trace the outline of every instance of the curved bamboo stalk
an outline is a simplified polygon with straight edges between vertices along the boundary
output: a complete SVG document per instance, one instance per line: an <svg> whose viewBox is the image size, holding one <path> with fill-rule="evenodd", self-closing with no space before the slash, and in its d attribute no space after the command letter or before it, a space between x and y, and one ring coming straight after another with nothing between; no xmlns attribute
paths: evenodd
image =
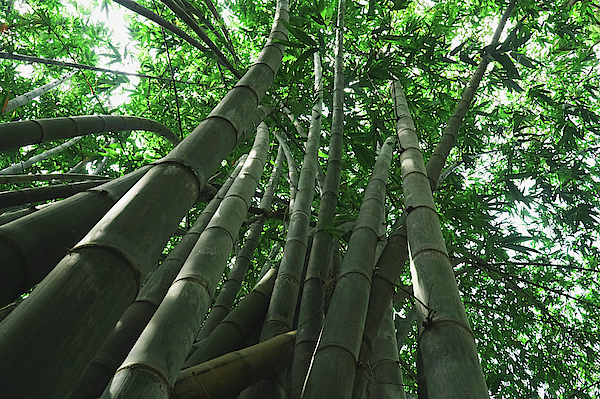
<svg viewBox="0 0 600 399"><path fill-rule="evenodd" d="M130 130L140 130L149 131L165 138L175 146L181 141L173 131L159 122L150 119L132 116L104 115L86 115L80 116L38 119L0 124L0 151L15 149L21 146L55 140L108 132L116 132Z"/></svg>
<svg viewBox="0 0 600 399"><path fill-rule="evenodd" d="M219 323L227 316L240 289L242 283L248 271L252 258L260 240L265 220L266 219L262 218L252 224L250 228L243 246L240 252L236 257L236 261L226 280L221 287L220 292L215 302L196 339L199 341L209 336ZM274 192L279 182L283 160L283 148L279 146L275 164L263 196L260 202L259 209L268 211L271 207Z"/></svg>
<svg viewBox="0 0 600 399"><path fill-rule="evenodd" d="M415 297L420 300L416 306L421 317L428 322L419 337L419 347L422 353L428 393L431 398L489 398L485 380L478 359L473 335L458 290L451 263L448 257L427 175L414 126L400 82L393 82L391 88L400 148L402 152L400 158L407 215L406 222L411 263L411 272Z"/></svg>
<svg viewBox="0 0 600 399"><path fill-rule="evenodd" d="M343 59L344 5L344 1L340 1L338 12L338 27L336 35L336 51L334 81L333 110L328 164L323 193L322 193L315 232L303 288L298 319L298 331L292 369L290 388L290 398L296 399L300 397L313 352L323 324L325 291L322 286L328 279L327 273L330 265L325 259L330 259L332 254L332 236L330 227L336 212L341 174L341 163L343 151L343 117L344 91ZM319 78L319 86L315 85L315 89L322 101L322 83Z"/></svg>
<svg viewBox="0 0 600 399"><path fill-rule="evenodd" d="M0 306L13 300L42 280L77 241L81 239L127 191L149 170L148 166L137 171L61 201L57 203L11 222L0 226L0 257L2 264L0 279Z"/></svg>
<svg viewBox="0 0 600 399"><path fill-rule="evenodd" d="M95 398L100 396L118 368L125 359L127 355L163 300L171 284L181 269L201 234L218 208L233 182L241 170L247 156L243 155L238 161L229 177L211 201L205 208L191 228L144 285L133 303L125 312L115 327L96 354L91 363L79 381L70 398L75 399Z"/></svg>
<svg viewBox="0 0 600 399"><path fill-rule="evenodd" d="M391 301L388 301L388 306L385 311L381 326L373 347L373 352L370 358L370 362L372 366L373 380L372 393L369 397L375 399L406 399L406 396L403 385L404 384L402 370L399 365L398 347L395 337L395 332L393 316L394 311Z"/></svg>
<svg viewBox="0 0 600 399"><path fill-rule="evenodd" d="M0 175L0 184L12 184L29 182L40 181L63 181L70 180L74 181L83 180L105 180L108 178L101 176L95 176L86 174L68 173L50 173L46 174L42 174L24 175L20 174L12 175Z"/></svg>
<svg viewBox="0 0 600 399"><path fill-rule="evenodd" d="M297 193L298 187L298 182L297 165L293 157L289 147L286 141L277 133L274 134L283 150L285 155L288 166L288 172L290 188L289 212L290 216L294 208L294 204Z"/></svg>
<svg viewBox="0 0 600 399"><path fill-rule="evenodd" d="M215 55L218 61L230 71L238 80L242 76L230 62L216 45L212 41L198 24L178 5L172 0L160 0L169 8L193 30ZM120 1L124 0L117 0Z"/></svg>
<svg viewBox="0 0 600 399"><path fill-rule="evenodd" d="M428 162L426 168L432 190L437 189L439 177L448 156L457 139L458 131L474 97L488 65L493 59L487 53L481 60L476 70L467 87L463 92L461 98L447 124L440 140ZM510 15L517 2L513 0L505 11L495 31L489 48L494 48L498 45L499 38Z"/></svg>
<svg viewBox="0 0 600 399"><path fill-rule="evenodd" d="M182 371L178 376L173 391L175 399L194 399L203 398L210 399L223 398L230 394L235 393L268 375L287 366L290 361L295 337L295 330L275 337L250 347L234 352L229 353L213 360Z"/></svg>
<svg viewBox="0 0 600 399"><path fill-rule="evenodd" d="M75 144L84 137L80 136L79 137L75 137L68 141L62 144L44 152L36 156L32 157L26 161L14 164L4 169L0 170L0 174L14 174L22 172L27 169L32 165L43 160L45 160Z"/></svg>
<svg viewBox="0 0 600 399"><path fill-rule="evenodd" d="M317 79L321 76L320 59L315 51L315 96L317 100L313 106L311 120L304 159L299 180L298 189L290 219L289 229L277 279L261 335L261 342L291 330L300 293L306 256L311 207L314 198L316 166L318 162L318 152L320 137L322 97L322 81ZM253 387L252 397L257 398L276 397L281 395L284 390L280 383L275 380L264 380Z"/></svg>
<svg viewBox="0 0 600 399"><path fill-rule="evenodd" d="M129 398L133 396L149 398L168 398L171 389L199 330L205 313L212 301L212 297L226 265L243 220L251 203L252 196L260 179L268 155L269 135L267 126L263 123L259 126L253 148L239 175L234 182L208 225L201 235L157 310L107 388L108 398Z"/></svg>
<svg viewBox="0 0 600 399"><path fill-rule="evenodd" d="M382 322L394 294L399 277L403 271L408 253L406 229L402 222L401 226L393 231L389 237L386 245L378 261L374 272L365 326L360 350L353 391L353 399L361 399L366 397L372 367L369 363L372 353L374 343L382 326Z"/></svg>
<svg viewBox="0 0 600 399"><path fill-rule="evenodd" d="M91 188L96 187L108 181L109 180L94 180L81 182L32 188L0 192L0 209L23 204L32 203L61 198L65 198L73 195L79 192L87 190Z"/></svg>
<svg viewBox="0 0 600 399"><path fill-rule="evenodd" d="M371 287L371 282L375 260L375 253L384 220L386 187L395 139L391 137L384 142L365 191L356 227L354 228L343 263L341 273L336 285L315 355L301 397L306 398L351 398L357 364L363 333Z"/></svg>
<svg viewBox="0 0 600 399"><path fill-rule="evenodd" d="M243 298L240 302L219 324L209 336L201 341L194 344L194 351L185 362L183 367L191 367L212 359L231 351L240 348L244 342L259 325L265 316L277 274L277 267L271 267L264 276L248 295Z"/></svg>
<svg viewBox="0 0 600 399"><path fill-rule="evenodd" d="M88 337L106 336L136 296L141 282L162 251L165 244L224 157L251 133L266 114L267 109L257 107L278 70L285 47L274 40L287 40L287 30L280 20L289 20L289 5L287 0L279 0L271 34L256 62L199 126L191 133L166 157L156 162L151 169L95 226L36 289L32 295L3 321L3 333L0 339L0 356L4 359L0 367L0 381L11 381L10 386L0 385L0 396L10 397L18 394L31 397L41 396L62 398L69 392L78 376L93 357L101 343ZM28 359L34 357L42 360L32 365ZM87 293L84 301L78 299L81 292ZM30 320L37 320L33 328Z"/></svg>
<svg viewBox="0 0 600 399"><path fill-rule="evenodd" d="M52 89L56 87L72 77L76 72L70 72L62 78L57 79L51 82L33 90L26 93L18 96L8 102L7 106L2 112L3 116L4 115L10 112L36 98L46 93Z"/></svg>
<svg viewBox="0 0 600 399"><path fill-rule="evenodd" d="M88 70L113 74L120 75L132 76L169 82L173 81L178 83L182 83L190 85L200 85L200 83L190 82L155 76L144 74L135 73L120 71L70 62L60 61L46 58L27 55L0 52L0 59L4 59L22 61L29 63L39 63L47 65L54 65L69 68L75 68L84 70Z"/></svg>

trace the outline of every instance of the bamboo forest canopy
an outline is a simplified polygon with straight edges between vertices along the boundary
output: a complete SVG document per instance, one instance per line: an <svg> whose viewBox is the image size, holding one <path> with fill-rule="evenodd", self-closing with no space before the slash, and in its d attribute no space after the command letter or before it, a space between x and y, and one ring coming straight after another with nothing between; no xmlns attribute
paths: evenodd
<svg viewBox="0 0 600 399"><path fill-rule="evenodd" d="M464 120L433 192L444 239L475 340L490 398L600 398L600 194L600 4L599 0L517 1L497 45L491 45L493 32L510 2L502 0L347 0L345 14L343 95L343 158L335 218L322 227L336 238L343 259L350 241L345 224L357 218L376 159L387 138L397 134L389 82L401 82L426 164L431 157L482 58L490 61ZM275 13L275 2L264 0L176 1L193 5L195 12L184 13L201 27L204 39L166 5L169 1L141 0L136 3L166 21L162 26L135 11L129 0L5 0L0 19L0 95L3 123L70 116L71 135L51 135L68 128L45 122L23 125L12 148L0 135L0 183L4 192L24 192L28 189L55 185L56 181L2 178L2 173L63 174L61 180L91 180L80 191L125 175L164 157L201 123L255 61L269 36ZM264 122L288 142L298 173L309 147L306 143L314 100L313 54L320 53L323 70L323 111L317 167L326 173L332 131L337 2L300 0L290 3L289 38L273 40L285 48L282 63L261 104L276 109ZM235 303L251 292L273 247L286 241L290 189L288 171L284 168L255 253ZM394 151L385 196L385 230L390 233L405 211L399 150ZM417 395L417 331L427 319L413 324L400 350L405 392ZM255 132L224 158L215 174L206 177L216 189L223 185L239 158L250 151ZM163 251L163 260L206 206L202 196L192 207ZM237 237L241 245L255 215L270 176L262 174L250 212ZM13 212L46 202L46 198L28 197L21 202L1 202L3 212ZM58 80L47 92L10 110L10 100ZM397 327L417 301L410 295L396 304ZM317 186L310 214L315 227L320 203L326 200ZM275 165L279 144L272 133L267 165ZM411 272L406 266L398 284L411 287ZM71 143L49 157L34 158L66 142ZM131 118L83 119L84 115L127 116ZM94 124L93 133L81 136L81 126ZM16 173L2 171L13 165L22 165Z"/></svg>

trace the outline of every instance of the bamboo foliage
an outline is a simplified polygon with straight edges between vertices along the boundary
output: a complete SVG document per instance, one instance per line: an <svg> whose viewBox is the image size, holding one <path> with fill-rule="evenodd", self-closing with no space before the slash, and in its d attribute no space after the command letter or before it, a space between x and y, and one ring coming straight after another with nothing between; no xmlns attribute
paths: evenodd
<svg viewBox="0 0 600 399"><path fill-rule="evenodd" d="M267 375L283 368L291 361L295 336L295 330L275 337L248 348L229 353L221 357L188 369L182 370L173 389L174 397L184 399L201 398L212 399L223 398L244 388L259 380Z"/></svg>
<svg viewBox="0 0 600 399"><path fill-rule="evenodd" d="M217 211L201 235L150 322L115 375L107 390L110 398L128 398L134 395L149 398L166 398L187 356L201 325L203 316L211 303L213 295L234 245L234 239L237 235L250 205L268 155L269 133L264 123L259 126L254 145L242 169L221 203Z"/></svg>
<svg viewBox="0 0 600 399"><path fill-rule="evenodd" d="M341 273L336 285L313 362L308 374L302 394L302 398L352 398L352 392L364 327L371 288L371 282L375 260L375 252L381 231L385 207L386 187L392 155L392 150L395 145L394 137L389 137L383 145L366 188L357 223L352 234L342 266Z"/></svg>
<svg viewBox="0 0 600 399"><path fill-rule="evenodd" d="M16 382L9 387L3 387L0 396L14 397L15 391L24 396L37 397L51 393L52 397L64 397L72 387L73 382L93 357L101 343L89 337L107 335L139 291L141 281L160 254L165 244L223 158L252 132L266 114L257 108L279 67L285 47L273 40L287 40L287 31L281 20L289 20L289 3L279 0L270 36L257 61L200 125L166 157L158 161L151 169L95 226L36 289L32 295L3 321L4 333L0 341L0 356L5 360L0 367L0 377ZM44 360L32 366L28 360L33 356ZM78 299L80 292L87 292L85 300ZM29 324L32 319L38 320L34 328ZM76 286L77 290L67 289Z"/></svg>
<svg viewBox="0 0 600 399"><path fill-rule="evenodd" d="M83 138L82 136L78 136L62 144L44 152L36 156L32 157L26 161L14 164L4 169L0 170L0 174L17 174L22 172L27 169L32 165L43 160L48 159L75 144Z"/></svg>
<svg viewBox="0 0 600 399"><path fill-rule="evenodd" d="M407 212L406 220L414 294L419 300L417 306L421 319L427 321L419 336L419 348L422 354L427 390L430 398L488 398L488 393L485 381L478 359L473 336L458 290L451 263L447 253L432 195L430 185L412 120L401 85L397 81L392 83L392 95L399 145L402 152L400 157L405 205Z"/></svg>
<svg viewBox="0 0 600 399"><path fill-rule="evenodd" d="M343 151L343 106L344 102L343 47L344 15L344 2L340 0L338 14L336 40L336 52L334 78L333 111L327 171L319 208L319 212L303 288L298 319L298 331L290 384L290 398L295 399L300 397L303 384L314 348L322 326L324 314L324 291L321 287L327 278L329 263L323 260L331 258L332 246L332 237L330 226L335 216L341 175L341 163ZM318 63L315 56L315 90L316 95L315 107L319 108L313 110L316 126L320 130L323 93L322 75L320 59Z"/></svg>
<svg viewBox="0 0 600 399"><path fill-rule="evenodd" d="M13 99L8 102L6 108L2 110L2 114L4 115L8 113L38 97L46 93L64 82L72 77L76 72L70 72L63 77L55 80L51 82L33 90L24 94L20 95Z"/></svg>
<svg viewBox="0 0 600 399"><path fill-rule="evenodd" d="M71 399L96 397L100 396L117 369L125 359L135 342L156 311L173 281L178 274L201 234L209 223L232 184L234 180L239 174L247 156L243 155L238 161L229 177L221 187L215 196L205 208L191 228L144 285L133 303L125 312L114 329L100 348L71 395Z"/></svg>
<svg viewBox="0 0 600 399"><path fill-rule="evenodd" d="M250 228L243 246L240 252L236 257L236 261L221 289L219 294L196 340L201 340L207 337L229 312L237 295L251 263L251 260L260 240L265 220L266 219L262 218L254 222ZM278 184L283 161L283 148L279 146L277 156L266 188L260 202L259 209L268 211L271 207L274 192Z"/></svg>
<svg viewBox="0 0 600 399"><path fill-rule="evenodd" d="M0 124L0 151L15 149L21 146L55 140L108 132L116 132L130 130L141 130L153 132L170 141L175 146L181 141L174 132L164 125L156 121L145 118L130 116L106 115L85 115L68 117L37 119Z"/></svg>

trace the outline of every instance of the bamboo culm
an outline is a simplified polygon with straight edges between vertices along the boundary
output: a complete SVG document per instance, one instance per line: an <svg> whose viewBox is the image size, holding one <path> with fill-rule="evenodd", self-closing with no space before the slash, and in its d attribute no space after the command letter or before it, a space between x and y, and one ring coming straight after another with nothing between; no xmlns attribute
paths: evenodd
<svg viewBox="0 0 600 399"><path fill-rule="evenodd" d="M27 169L32 165L43 160L49 159L51 157L65 150L71 146L75 144L84 137L80 136L79 137L75 137L68 141L62 144L44 152L36 156L32 157L26 161L14 164L4 169L0 170L0 174L17 174L22 172Z"/></svg>
<svg viewBox="0 0 600 399"><path fill-rule="evenodd" d="M18 96L8 102L7 106L2 112L3 116L8 113L38 97L46 93L64 82L72 77L76 72L70 72L62 78L57 79L51 82L33 90L26 93Z"/></svg>

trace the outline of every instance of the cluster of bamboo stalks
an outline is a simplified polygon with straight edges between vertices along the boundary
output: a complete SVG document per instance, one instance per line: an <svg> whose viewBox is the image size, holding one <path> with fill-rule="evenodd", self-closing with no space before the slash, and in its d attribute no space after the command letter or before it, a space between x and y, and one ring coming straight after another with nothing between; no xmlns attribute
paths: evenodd
<svg viewBox="0 0 600 399"><path fill-rule="evenodd" d="M484 58L457 108L432 159L425 167L408 105L399 81L390 85L398 133L383 143L366 188L358 219L350 225L351 237L343 258L330 228L337 208L343 151L343 56L344 0L340 0L338 13L333 114L327 171L320 187L321 200L315 229L309 230L317 175L323 92L319 52L314 52L315 98L304 158L299 176L285 138L279 137L277 156L259 208L268 213L285 159L289 168L290 196L289 221L282 260L275 263L280 248L274 248L255 288L231 309L261 236L264 218L255 220L217 299L214 295L268 159L271 140L264 118L274 109L259 105L279 68L287 38L288 0L278 0L275 20L268 41L257 61L200 125L182 141L164 125L139 117L90 116L16 122L0 125L0 150L94 133L140 129L152 131L177 145L164 159L112 181L75 174L49 175L46 180L87 180L82 183L0 193L0 208L70 196L49 206L23 211L0 220L0 301L7 305L38 284L26 300L4 308L0 325L0 397L5 398L276 398L405 398L398 349L415 319L419 321L419 387L432 398L488 397L474 342L443 240L432 192L489 59ZM197 220L155 271L153 267L182 219L204 190L223 158L256 131L250 154L242 157ZM386 186L395 147L399 149L406 213L385 236ZM413 294L418 302L395 333L394 300ZM412 293L395 295L410 248ZM10 170L0 177L0 183L12 183L29 179ZM510 7L497 30L495 43L510 12Z"/></svg>

